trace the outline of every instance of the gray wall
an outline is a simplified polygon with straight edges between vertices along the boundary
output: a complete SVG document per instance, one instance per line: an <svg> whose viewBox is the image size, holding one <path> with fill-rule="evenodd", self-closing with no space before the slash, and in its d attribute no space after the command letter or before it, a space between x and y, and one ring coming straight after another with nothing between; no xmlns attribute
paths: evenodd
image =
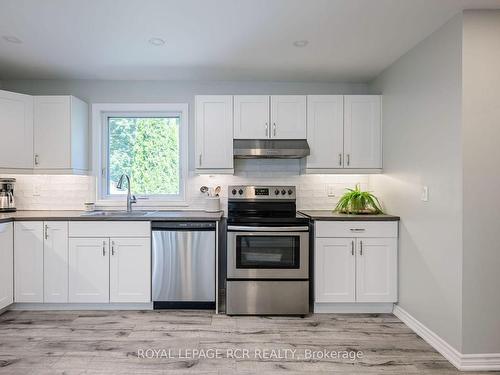
<svg viewBox="0 0 500 375"><path fill-rule="evenodd" d="M74 95L89 103L120 102L180 102L189 104L189 128L190 150L189 163L190 169L194 170L194 142L190 142L194 139L194 96L200 94L366 94L368 90L367 84L357 83L286 82L244 81L118 81L93 80L1 80L0 87L5 90L34 95Z"/></svg>
<svg viewBox="0 0 500 375"><path fill-rule="evenodd" d="M371 85L373 92L383 93L383 144L384 175L370 177L370 187L381 196L388 212L401 216L400 231L399 287L399 305L458 350L461 350L461 285L462 249L461 230L462 226L461 97L461 48L462 18L458 15L402 57L379 76ZM423 185L429 186L429 202L420 201Z"/></svg>
<svg viewBox="0 0 500 375"><path fill-rule="evenodd" d="M464 15L463 46L463 151L464 155L463 178L463 205L464 209L463 228L464 259L463 264L463 353L500 353L500 242L498 237L500 233L500 202L498 195L500 186L500 11L466 11Z"/></svg>

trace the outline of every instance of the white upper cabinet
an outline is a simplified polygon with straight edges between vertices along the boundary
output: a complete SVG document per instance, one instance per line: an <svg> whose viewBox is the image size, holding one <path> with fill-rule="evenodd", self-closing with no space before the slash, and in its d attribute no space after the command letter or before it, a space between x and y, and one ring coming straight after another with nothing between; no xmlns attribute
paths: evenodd
<svg viewBox="0 0 500 375"><path fill-rule="evenodd" d="M15 222L14 237L14 276L15 294L14 298L15 302L22 302L39 303L43 302L44 293L43 292L43 266L44 260L43 237L43 222L35 221L27 221L25 222Z"/></svg>
<svg viewBox="0 0 500 375"><path fill-rule="evenodd" d="M3 134L0 138L0 168L5 169L26 169L31 170L33 167L33 97L28 95L19 94L6 91L0 90L0 134Z"/></svg>
<svg viewBox="0 0 500 375"><path fill-rule="evenodd" d="M343 122L343 95L309 95L307 98L307 139L310 149L310 155L306 158L307 168L320 169L324 169L343 168L344 161Z"/></svg>
<svg viewBox="0 0 500 375"><path fill-rule="evenodd" d="M195 96L195 103L196 148L195 157L195 166L198 173L209 173L213 171L216 173L233 173L233 97L229 95L209 95L205 96Z"/></svg>
<svg viewBox="0 0 500 375"><path fill-rule="evenodd" d="M311 152L306 159L305 168L305 173L328 173L359 172L359 170L380 170L382 166L381 117L381 97L377 95L352 95L348 96L310 95L308 99L308 106L307 137Z"/></svg>
<svg viewBox="0 0 500 375"><path fill-rule="evenodd" d="M300 95L277 95L273 96L263 95L239 95L234 97L234 139L306 139L306 96Z"/></svg>
<svg viewBox="0 0 500 375"><path fill-rule="evenodd" d="M306 139L306 96L300 95L276 95L271 97L271 120L270 137L276 139Z"/></svg>
<svg viewBox="0 0 500 375"><path fill-rule="evenodd" d="M265 139L270 137L270 129L269 125L270 117L270 97L266 95L241 95L237 96L234 96L234 139Z"/></svg>
<svg viewBox="0 0 500 375"><path fill-rule="evenodd" d="M13 303L13 264L14 260L13 253L13 223L0 223L0 310Z"/></svg>
<svg viewBox="0 0 500 375"><path fill-rule="evenodd" d="M82 173L88 170L88 105L79 99L72 96L35 96L34 101L34 166L36 170L62 171L78 173Z"/></svg>
<svg viewBox="0 0 500 375"><path fill-rule="evenodd" d="M68 222L50 221L44 223L44 303L68 303Z"/></svg>
<svg viewBox="0 0 500 375"><path fill-rule="evenodd" d="M133 302L138 303L151 301L151 264L150 255L151 253L150 238L111 238L110 269L110 302L114 303L125 302Z"/></svg>
<svg viewBox="0 0 500 375"><path fill-rule="evenodd" d="M345 157L344 168L373 169L382 169L381 123L381 97L377 95L351 95L349 96L344 96L344 151Z"/></svg>

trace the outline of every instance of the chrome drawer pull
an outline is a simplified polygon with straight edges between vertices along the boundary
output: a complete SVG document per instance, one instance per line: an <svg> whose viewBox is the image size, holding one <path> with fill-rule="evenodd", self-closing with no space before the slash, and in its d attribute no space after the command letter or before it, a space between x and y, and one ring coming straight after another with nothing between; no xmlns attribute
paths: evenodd
<svg viewBox="0 0 500 375"><path fill-rule="evenodd" d="M351 228L350 231L355 232L363 232L366 230L363 228Z"/></svg>

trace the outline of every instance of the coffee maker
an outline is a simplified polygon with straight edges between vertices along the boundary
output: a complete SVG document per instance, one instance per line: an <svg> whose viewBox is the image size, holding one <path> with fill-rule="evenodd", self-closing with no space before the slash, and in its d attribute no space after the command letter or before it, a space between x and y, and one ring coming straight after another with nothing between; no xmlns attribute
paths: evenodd
<svg viewBox="0 0 500 375"><path fill-rule="evenodd" d="M15 179L13 178L0 178L0 212L11 212L16 211L14 195L14 191Z"/></svg>

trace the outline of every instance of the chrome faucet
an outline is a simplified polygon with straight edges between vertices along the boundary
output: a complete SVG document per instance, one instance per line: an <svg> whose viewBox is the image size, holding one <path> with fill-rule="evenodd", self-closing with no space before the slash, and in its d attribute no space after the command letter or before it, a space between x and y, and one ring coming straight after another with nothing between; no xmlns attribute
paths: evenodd
<svg viewBox="0 0 500 375"><path fill-rule="evenodd" d="M127 180L127 185L128 189L127 194L127 212L132 212L132 204L137 202L135 195L132 195L131 192L130 177L126 174L122 174L118 182L117 187L118 189L122 189L122 186L125 179Z"/></svg>

